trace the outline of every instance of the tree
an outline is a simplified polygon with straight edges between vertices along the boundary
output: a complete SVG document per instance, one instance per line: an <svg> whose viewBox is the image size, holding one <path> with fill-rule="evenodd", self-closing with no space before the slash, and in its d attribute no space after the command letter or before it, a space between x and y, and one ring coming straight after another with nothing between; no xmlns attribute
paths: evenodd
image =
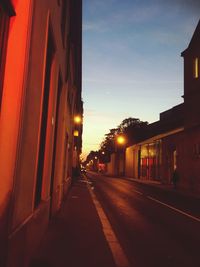
<svg viewBox="0 0 200 267"><path fill-rule="evenodd" d="M118 127L120 130L120 132L125 134L127 138L127 145L130 145L143 139L143 136L144 138L148 123L147 121L144 122L137 118L134 118L130 117L128 118L123 120L119 126Z"/></svg>
<svg viewBox="0 0 200 267"><path fill-rule="evenodd" d="M144 138L148 123L149 122L144 122L139 120L141 119L135 118L130 117L125 119L124 119L117 128L111 129L109 130L110 132L106 134L104 139L100 145L100 152L104 151L105 154L110 155L115 152L115 140L117 135L122 134L127 138L126 146L128 146L135 143Z"/></svg>
<svg viewBox="0 0 200 267"><path fill-rule="evenodd" d="M110 154L114 152L115 146L114 142L115 136L119 133L119 129L117 128L112 129L108 130L110 131L109 133L105 134L105 138L100 145L100 151L102 151L106 152Z"/></svg>
<svg viewBox="0 0 200 267"><path fill-rule="evenodd" d="M96 157L98 157L99 153L98 151L89 151L91 152L87 155L86 162L87 163L91 160L92 160Z"/></svg>

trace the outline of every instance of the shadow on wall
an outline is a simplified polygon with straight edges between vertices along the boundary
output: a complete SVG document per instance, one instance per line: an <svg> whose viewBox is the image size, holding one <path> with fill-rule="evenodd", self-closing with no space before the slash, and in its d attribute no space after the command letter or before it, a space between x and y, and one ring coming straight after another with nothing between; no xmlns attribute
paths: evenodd
<svg viewBox="0 0 200 267"><path fill-rule="evenodd" d="M1 205L0 206L0 211L3 211L0 217L0 266L4 266L5 264L6 257L8 245L8 224L9 213L11 205L10 193L8 193L3 204Z"/></svg>

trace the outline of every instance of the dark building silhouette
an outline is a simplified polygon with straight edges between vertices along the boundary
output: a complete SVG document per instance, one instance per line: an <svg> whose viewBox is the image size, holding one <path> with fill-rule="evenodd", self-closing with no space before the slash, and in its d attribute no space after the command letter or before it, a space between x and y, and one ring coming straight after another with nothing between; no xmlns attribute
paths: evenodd
<svg viewBox="0 0 200 267"><path fill-rule="evenodd" d="M184 97L185 119L184 123L185 129L185 137L184 141L182 155L181 153L183 167L182 168L181 179L182 177L184 187L190 188L190 189L199 193L200 191L200 103L200 40L200 20L195 31L187 49L181 53L184 59Z"/></svg>

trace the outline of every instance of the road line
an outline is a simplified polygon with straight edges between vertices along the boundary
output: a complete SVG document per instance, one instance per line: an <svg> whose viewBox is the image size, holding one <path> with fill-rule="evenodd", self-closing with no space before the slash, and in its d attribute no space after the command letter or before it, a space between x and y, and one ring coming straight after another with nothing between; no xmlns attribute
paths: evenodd
<svg viewBox="0 0 200 267"><path fill-rule="evenodd" d="M96 209L102 225L103 232L110 248L116 265L116 267L130 267L130 264L116 236L108 219L101 205L92 189L90 187L88 183L87 185L90 193Z"/></svg>
<svg viewBox="0 0 200 267"><path fill-rule="evenodd" d="M135 192L141 195L142 195L144 194L139 191L135 190L132 191Z"/></svg>
<svg viewBox="0 0 200 267"><path fill-rule="evenodd" d="M200 218L198 218L189 214L178 209L173 207L174 206L171 206L156 199L149 196L147 196L147 198L158 203L171 209L177 212L190 218L198 222L200 222Z"/></svg>

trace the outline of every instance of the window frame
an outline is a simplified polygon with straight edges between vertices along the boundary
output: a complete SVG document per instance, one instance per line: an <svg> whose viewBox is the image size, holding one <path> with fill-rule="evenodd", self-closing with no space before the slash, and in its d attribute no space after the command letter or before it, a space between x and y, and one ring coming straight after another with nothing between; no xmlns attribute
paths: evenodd
<svg viewBox="0 0 200 267"><path fill-rule="evenodd" d="M9 32L10 18L15 15L15 12L11 4L8 0L2 0L0 4L0 111L1 109L2 99L3 91L4 75L5 71L5 67L7 50L8 36Z"/></svg>

